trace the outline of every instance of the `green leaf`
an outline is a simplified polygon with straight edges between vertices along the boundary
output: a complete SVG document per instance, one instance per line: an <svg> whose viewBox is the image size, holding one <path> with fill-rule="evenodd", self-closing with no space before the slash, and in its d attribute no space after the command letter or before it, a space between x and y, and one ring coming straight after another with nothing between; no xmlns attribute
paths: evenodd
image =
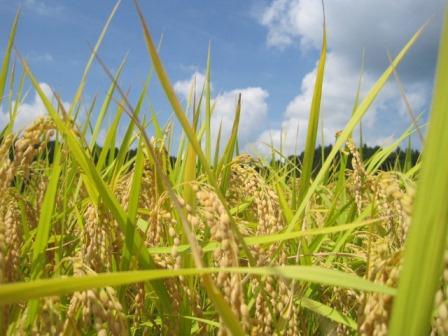
<svg viewBox="0 0 448 336"><path fill-rule="evenodd" d="M7 82L7 78L9 69L9 64L12 50L14 43L19 18L20 14L20 11L17 11L16 15L13 22L10 34L8 40L7 45L0 72L0 107L4 96L5 87Z"/></svg>
<svg viewBox="0 0 448 336"><path fill-rule="evenodd" d="M108 129L104 143L96 166L98 171L102 171L106 163L106 159L108 155L113 155L115 151L115 139L119 124L122 116L123 110L121 104L119 104L116 111L114 120L113 120L112 124Z"/></svg>
<svg viewBox="0 0 448 336"><path fill-rule="evenodd" d="M21 59L23 67L49 114L54 121L58 129L63 135L67 145L74 159L81 169L83 173L82 177L85 185L88 190L101 196L102 200L113 216L117 221L122 231L126 233L128 225L136 226L127 215L112 192L101 178L93 163L86 154L73 131L69 125L61 119L41 88L37 80L31 71L25 60ZM155 268L156 266L146 249L142 248L143 244L142 237L138 234L134 236L133 245L126 248L137 252L140 264L144 268ZM170 303L168 294L163 284L157 281L152 284L160 299L161 305L164 311L170 311ZM93 201L99 201L94 199Z"/></svg>
<svg viewBox="0 0 448 336"><path fill-rule="evenodd" d="M328 227L291 232L279 233L261 236L247 237L244 238L246 244L249 246L266 244L267 245L290 240L318 235L323 235L347 231L362 227L368 225L372 225L381 222L383 219L373 219L361 221L361 216L357 222ZM152 247L148 249L150 254L168 254L172 252L172 247ZM218 242L212 241L201 247L204 252L212 252L220 246ZM189 245L179 245L177 249L179 253L190 251ZM142 230L148 226L148 223L141 220L139 224Z"/></svg>
<svg viewBox="0 0 448 336"><path fill-rule="evenodd" d="M418 183L412 218L405 247L403 267L400 274L397 296L393 308L390 325L390 335L425 335L430 333L430 327L436 292L440 286L440 280L444 263L444 251L446 250L448 229L448 157L442 153L448 153L448 134L446 127L448 120L448 5L445 10L443 30L440 39L440 43L433 96L427 137L423 154L422 166Z"/></svg>
<svg viewBox="0 0 448 336"><path fill-rule="evenodd" d="M54 160L49 181L42 204L40 205L41 209L39 219L35 240L33 246L32 269L31 273L33 279L38 277L43 269L45 262L45 254L51 229L51 222L55 205L55 198L56 200L58 182L61 171L61 167L60 163L61 155L60 146L56 144Z"/></svg>
<svg viewBox="0 0 448 336"><path fill-rule="evenodd" d="M211 162L211 44L209 44L206 69L205 96L206 107L205 114L206 140L206 155L208 162Z"/></svg>
<svg viewBox="0 0 448 336"><path fill-rule="evenodd" d="M96 275L78 276L22 282L2 285L0 289L0 305L21 302L21 301L56 295L63 295L78 291L109 286L117 286L152 280L181 276L195 276L219 272L225 272L267 276L278 276L296 280L307 281L321 284L390 295L394 295L395 291L393 288L366 280L357 276L339 271L313 266L280 266L278 267L257 267L251 268L241 267L219 268L168 269L158 270L136 271L105 273L100 273Z"/></svg>
<svg viewBox="0 0 448 336"><path fill-rule="evenodd" d="M122 0L118 0L114 6L101 32L89 58L87 62L79 85L76 92L69 109L68 114L70 116L72 116L75 109L78 105L81 99L86 83L88 74L90 70L92 64L103 40L109 27L113 17L115 14Z"/></svg>
<svg viewBox="0 0 448 336"><path fill-rule="evenodd" d="M128 215L132 222L136 222L137 218L138 203L141 191L142 175L143 175L144 159L143 151L141 142L140 141L137 150L133 173L131 188L129 193L128 206L128 210L127 208ZM122 263L119 270L129 270L130 260L131 256L134 255L135 251L130 251L126 249L123 253ZM135 226L131 225L128 225L125 232L125 240L127 241L126 245L131 246L134 239L135 230ZM142 231L146 233L146 230Z"/></svg>
<svg viewBox="0 0 448 336"><path fill-rule="evenodd" d="M46 260L45 257L45 253L48 243L51 228L51 224L54 208L58 182L61 171L60 161L61 155L60 146L57 144L55 151L55 156L52 171L45 195L42 203L36 235L33 245L33 252L31 268L31 279L37 279L41 274L44 269ZM38 312L38 303L35 301L30 301L27 307L28 310L26 323L29 325L34 321Z"/></svg>
<svg viewBox="0 0 448 336"><path fill-rule="evenodd" d="M375 83L364 99L359 105L351 118L348 122L344 129L340 134L335 144L327 157L314 181L311 185L298 209L294 215L287 228L287 231L291 231L295 229L312 195L322 182L332 164L334 159L339 151L352 133L354 128L358 125L361 119L365 114L375 99L395 69L419 37L426 26L426 25L420 28L408 42L396 57L391 64Z"/></svg>
<svg viewBox="0 0 448 336"><path fill-rule="evenodd" d="M91 138L90 146L91 151L96 143L97 138L101 129L104 118L107 112L116 87L116 83L117 83L124 67L125 61L124 59L116 71L114 78L106 94L106 96L100 109Z"/></svg>
<svg viewBox="0 0 448 336"><path fill-rule="evenodd" d="M357 324L354 320L347 316L346 316L337 310L322 303L311 299L306 297L303 297L297 302L300 306L312 311L320 315L333 321L347 326L354 330L357 330Z"/></svg>
<svg viewBox="0 0 448 336"><path fill-rule="evenodd" d="M217 171L221 173L222 175L221 189L224 194L227 189L231 171L231 166L230 164L232 160L235 151L235 147L237 142L238 132L241 110L241 94L239 94L232 128L231 133L222 158L219 164L218 163Z"/></svg>
<svg viewBox="0 0 448 336"><path fill-rule="evenodd" d="M145 40L149 54L151 58L154 69L164 90L166 96L191 145L194 149L209 180L210 184L216 187L216 180L205 155L204 154L198 141L194 130L190 124L186 115L181 105L171 84L167 74L163 66L143 15L137 4L138 3L134 0L143 30Z"/></svg>
<svg viewBox="0 0 448 336"><path fill-rule="evenodd" d="M326 40L326 28L324 22L321 54L317 70L315 83L311 105L310 114L308 120L308 127L305 147L304 158L302 165L302 171L300 179L299 199L297 204L301 204L309 188L311 178L311 174L313 165L319 121L320 109L324 77L324 73L326 58L327 41Z"/></svg>

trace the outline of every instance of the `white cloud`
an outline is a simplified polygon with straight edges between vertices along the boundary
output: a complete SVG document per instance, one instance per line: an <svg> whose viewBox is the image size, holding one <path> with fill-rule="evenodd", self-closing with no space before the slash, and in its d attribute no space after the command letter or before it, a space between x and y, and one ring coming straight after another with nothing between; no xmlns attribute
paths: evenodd
<svg viewBox="0 0 448 336"><path fill-rule="evenodd" d="M397 0L393 1L385 0L367 1L349 0L325 1L327 32L330 49L342 55L353 63L358 64L362 47L366 50L368 70L374 67L381 71L388 62L385 50L389 49L393 52L398 51L417 29L430 19L430 23L419 42L420 47L411 52L412 56L424 58L429 49L436 50L438 43L438 37L443 17L444 0ZM259 19L261 24L267 28L268 32L267 43L272 46L288 46L299 42L301 46L320 48L322 35L322 9L320 1L312 0L275 0L261 15ZM419 65L425 67L427 63Z"/></svg>
<svg viewBox="0 0 448 336"><path fill-rule="evenodd" d="M19 102L18 113L14 125L14 130L18 131L22 130L33 123L37 119L44 116L48 115L47 111L42 101L37 93L35 93L32 101L28 103L24 102ZM49 85L45 83L39 83L40 87L45 94L47 98L55 104L56 100L51 89ZM7 111L0 110L0 128L3 128L9 121L9 112ZM67 109L70 104L66 102L63 102L64 108ZM14 100L12 106L16 104ZM4 105L6 102L4 100Z"/></svg>
<svg viewBox="0 0 448 336"><path fill-rule="evenodd" d="M386 0L368 1L341 0L325 2L329 49L327 59L321 111L324 119L324 131L327 143L333 141L335 132L343 128L346 122L350 118L357 87L362 49L366 51L366 64L361 99L388 65L386 50L390 49L393 55L401 48L419 27L433 15L433 20L404 63L399 69L405 86L408 98L415 112L420 113L428 103L433 71L437 49L443 4L443 0L432 0L423 2L418 0L398 0L393 2ZM285 48L296 43L301 47L302 52L312 48L316 50L320 49L322 37L322 10L320 1L312 0L275 0L264 11L259 18L261 24L267 27L267 44L272 47ZM298 140L299 150L303 149L306 133L316 70L315 68L303 78L298 95L291 100L284 112L281 128L265 130L253 145L259 151L268 151L263 142L280 145L280 134L289 134L283 141L286 152L293 152ZM384 88L367 114L363 123L366 140L376 144L378 139L389 139L391 133L399 135L400 130L410 123L405 107L395 83L391 80ZM300 129L299 139L294 138L298 125Z"/></svg>
<svg viewBox="0 0 448 336"><path fill-rule="evenodd" d="M327 56L326 71L325 71L321 109L321 117L324 127L325 144L333 143L336 132L342 130L351 116L359 79L359 75L344 58L340 58L336 53L330 52ZM290 153L300 151L304 148L316 72L315 68L303 78L300 89L300 93L289 102L285 110L281 124L281 129L270 129L263 131L256 141L247 148L254 147L258 152L265 153L269 152L269 148L265 144L273 143L278 149L281 139L284 151ZM377 137L385 137L385 133L389 134L392 127L403 127L409 124L410 120L405 105L395 84L391 82L384 87L363 119L364 140L375 145ZM426 85L417 84L408 87L407 97L415 113L421 113L428 97ZM364 73L363 84L360 94L361 99L373 85L377 78L370 73ZM399 129L394 129L396 134L399 135ZM297 128L299 128L298 138L296 138ZM321 139L319 134L318 144ZM283 139L279 138L283 133Z"/></svg>
<svg viewBox="0 0 448 336"><path fill-rule="evenodd" d="M269 95L267 91L260 87L246 87L248 88L235 89L223 92L213 97L212 105L215 106L211 122L213 131L213 136L217 137L219 127L222 123L222 141L226 141L230 134L232 128L238 96L241 93L241 110L239 128L239 137L240 145L243 146L248 142L253 140L262 126L268 111L267 99ZM196 97L200 96L205 79L203 73L195 72L190 79L178 81L174 83L174 88L180 97L186 99L190 93L194 79L196 78Z"/></svg>
<svg viewBox="0 0 448 336"><path fill-rule="evenodd" d="M239 128L239 137L240 145L244 146L249 141L257 134L264 121L267 114L268 106L266 101L269 95L267 91L259 87L247 87L249 88L236 89L222 93L216 97L216 103L214 113L212 119L212 128L217 131L222 122L222 134L224 139L227 139L231 131L234 119L238 95L241 94L241 110Z"/></svg>
<svg viewBox="0 0 448 336"><path fill-rule="evenodd" d="M327 65L324 80L324 92L321 106L322 116L324 120L324 132L327 144L333 142L335 133L341 130L351 115L357 87L358 77L356 73L349 72L350 66L340 59L335 54L330 53L327 58ZM277 149L280 144L280 135L283 134L282 144L285 151L289 153L303 149L308 125L308 119L314 87L316 72L316 68L303 78L300 89L300 93L290 101L286 108L281 126L281 129L270 129L264 131L253 145L258 152L264 153L270 150L264 145L273 143ZM366 117L365 123L369 125L373 125L375 121L372 114ZM372 81L368 76L364 81L369 83ZM296 139L297 129L299 129L299 135Z"/></svg>
<svg viewBox="0 0 448 336"><path fill-rule="evenodd" d="M318 29L322 24L322 15L321 2L314 0L297 1L283 0L275 0L262 14L259 21L264 25L268 27L268 34L267 39L268 45L272 46L285 47L292 44L298 37L303 46L308 46L318 41L321 34Z"/></svg>
<svg viewBox="0 0 448 336"><path fill-rule="evenodd" d="M192 89L194 83L195 85L195 96L197 101L200 96L204 86L205 80L205 76L201 72L195 71L190 79L182 80L175 82L173 87L176 92L182 99L188 100Z"/></svg>

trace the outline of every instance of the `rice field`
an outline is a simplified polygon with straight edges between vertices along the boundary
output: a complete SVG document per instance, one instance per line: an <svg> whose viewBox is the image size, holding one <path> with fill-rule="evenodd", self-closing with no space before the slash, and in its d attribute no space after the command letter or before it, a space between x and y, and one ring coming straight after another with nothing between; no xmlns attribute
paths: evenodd
<svg viewBox="0 0 448 336"><path fill-rule="evenodd" d="M440 153L448 153L448 70L448 10L441 38L432 103L422 155L414 165L409 158L387 171L379 169L399 145L420 127L412 122L408 130L392 144L377 151L366 161L356 143L355 129L376 97L425 27L415 33L363 99L358 102L346 127L340 131L318 170L313 169L326 57L325 29L310 115L303 161L296 165L279 149L271 148L280 163L238 152L238 129L242 103L241 96L235 107L235 117L230 138L224 139L210 127L214 108L210 86L211 71L209 54L205 82L199 102L192 93L186 107L177 99L144 17L135 1L142 29L142 39L153 65L148 81L159 79L182 133L177 144L172 124L162 125L156 115L143 109L148 87L143 87L138 101L131 102L119 83L122 66L113 74L97 53L116 8L109 17L85 67L83 78L69 107L47 98L27 61L13 48L19 14L13 23L0 73L0 101L10 113L10 121L0 132L0 335L448 335L448 256L447 243L448 211L448 158ZM78 117L89 70L96 61L110 78L110 86L98 114L80 122ZM19 132L13 131L19 105L6 97L10 91L19 103L26 80L41 98L49 114ZM106 116L114 115L101 148L96 144ZM117 129L126 124L124 138L117 144ZM19 67L24 71L18 86Z"/></svg>

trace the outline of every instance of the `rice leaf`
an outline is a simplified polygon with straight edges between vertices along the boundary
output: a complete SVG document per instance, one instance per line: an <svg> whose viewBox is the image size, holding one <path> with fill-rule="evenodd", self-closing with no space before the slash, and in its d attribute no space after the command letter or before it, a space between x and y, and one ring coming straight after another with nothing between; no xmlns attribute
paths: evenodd
<svg viewBox="0 0 448 336"><path fill-rule="evenodd" d="M64 137L68 147L77 163L85 175L83 175L86 188L92 190L100 195L103 201L117 221L122 231L126 233L128 225L134 225L121 206L118 201L101 178L93 163L86 154L73 131L59 116L54 108L40 87L38 82L25 60L21 59L23 67L36 91L41 99L47 111ZM142 267L147 268L155 268L155 263L145 249L141 248L143 244L142 238L138 235L134 235L133 246L125 246L129 250L136 251ZM167 292L163 284L157 281L152 284L160 299L161 305L164 311L170 311L170 304Z"/></svg>
<svg viewBox="0 0 448 336"><path fill-rule="evenodd" d="M47 296L68 294L77 291L108 286L117 286L152 280L181 276L194 276L219 272L231 272L245 274L269 276L279 276L291 279L313 282L325 285L336 286L364 291L381 293L389 295L395 295L395 289L380 284L374 283L351 274L347 274L342 272L314 266L280 266L278 267L261 267L247 268L243 267L233 268L206 268L180 269L172 270L168 269L158 270L136 271L105 273L100 273L96 275L78 276L15 283L3 285L0 289L0 305L21 302L25 300L35 299Z"/></svg>
<svg viewBox="0 0 448 336"><path fill-rule="evenodd" d="M357 330L357 325L356 321L345 315L335 309L324 304L306 297L302 297L298 303L300 306L312 311L318 314L335 322L345 325L349 327L353 330Z"/></svg>
<svg viewBox="0 0 448 336"><path fill-rule="evenodd" d="M310 113L308 120L308 125L306 141L300 181L300 186L298 198L298 204L300 205L303 201L305 196L308 191L310 183L315 151L319 120L322 92L323 86L327 44L326 37L326 28L324 22L321 54L317 68L315 83L314 87Z"/></svg>
<svg viewBox="0 0 448 336"><path fill-rule="evenodd" d="M1 68L0 73L0 107L4 97L5 86L6 86L10 60L12 50L14 43L19 18L20 14L20 11L17 11L12 26L9 36L6 49Z"/></svg>
<svg viewBox="0 0 448 336"><path fill-rule="evenodd" d="M447 5L444 16L444 26L441 35L433 96L428 131L420 176L418 183L412 218L405 247L403 268L400 275L397 295L393 308L390 325L390 335L421 335L428 334L430 326L435 294L440 285L445 249L447 245L448 209L446 202L448 198L448 158L439 154L448 152L448 133L445 128L448 123L448 12Z"/></svg>
<svg viewBox="0 0 448 336"><path fill-rule="evenodd" d="M322 166L319 172L303 199L303 200L287 228L287 232L291 231L295 229L305 209L308 202L312 195L321 183L327 172L332 164L333 160L340 149L344 144L354 129L373 102L395 69L416 41L420 36L426 26L426 24L419 29L398 54L391 64L376 82L363 100L359 105L351 118L345 127L338 137L337 140Z"/></svg>
<svg viewBox="0 0 448 336"><path fill-rule="evenodd" d="M74 97L69 108L68 115L72 116L80 101L86 84L88 74L95 57L95 55L99 49L106 34L112 20L122 0L118 0L114 6L109 16L106 21L90 56L86 64L81 80Z"/></svg>

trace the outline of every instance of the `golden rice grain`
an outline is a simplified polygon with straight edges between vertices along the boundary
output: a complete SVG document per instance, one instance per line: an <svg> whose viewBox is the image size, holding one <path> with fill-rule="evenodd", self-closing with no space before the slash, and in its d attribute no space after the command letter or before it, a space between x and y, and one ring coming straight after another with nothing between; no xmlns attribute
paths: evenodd
<svg viewBox="0 0 448 336"><path fill-rule="evenodd" d="M214 251L213 256L215 265L219 267L227 267L238 266L238 246L235 238L230 226L230 219L223 205L215 193L210 190L204 189L197 192L197 198L200 205L210 231L211 239L220 242L220 247ZM232 274L219 272L216 278L217 284L224 294L234 313L241 321L244 329L249 330L248 310L244 299L241 278L239 274ZM229 331L221 321L220 327L218 335L229 335Z"/></svg>
<svg viewBox="0 0 448 336"><path fill-rule="evenodd" d="M87 331L92 326L98 335L128 335L127 321L122 306L119 301L115 291L111 286L99 289L92 289L80 292L75 292L72 297L67 311L66 318L63 328L63 335L75 335ZM80 261L76 261L74 267L74 271L76 275L90 274L95 273Z"/></svg>

